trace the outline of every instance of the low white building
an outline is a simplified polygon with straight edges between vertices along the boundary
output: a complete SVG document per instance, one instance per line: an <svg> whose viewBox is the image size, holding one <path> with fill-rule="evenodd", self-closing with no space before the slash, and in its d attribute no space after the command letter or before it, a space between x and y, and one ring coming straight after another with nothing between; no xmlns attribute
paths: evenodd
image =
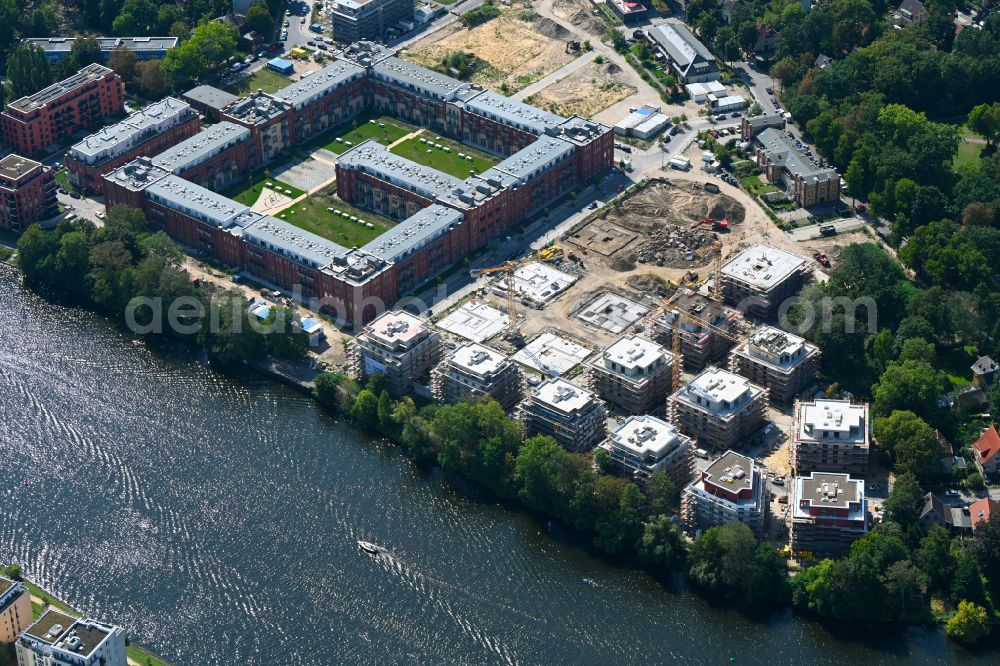
<svg viewBox="0 0 1000 666"><path fill-rule="evenodd" d="M745 98L739 95L724 95L720 96L710 96L708 100L709 105L712 110L719 113L732 111L741 110L747 106L747 102Z"/></svg>
<svg viewBox="0 0 1000 666"><path fill-rule="evenodd" d="M102 623L89 619L79 619L50 608L32 625L26 629L16 643L17 666L127 666L126 648L124 631L119 627Z"/></svg>
<svg viewBox="0 0 1000 666"><path fill-rule="evenodd" d="M723 84L718 81L708 81L700 83L693 83L689 84L685 87L692 100L698 103L702 103L706 101L710 95L717 94L724 95L725 91Z"/></svg>
<svg viewBox="0 0 1000 666"><path fill-rule="evenodd" d="M656 472L664 471L679 488L684 486L690 481L693 458L693 442L674 426L649 414L630 417L614 430L606 441L600 444L601 448L610 454L611 458L620 470L641 485Z"/></svg>

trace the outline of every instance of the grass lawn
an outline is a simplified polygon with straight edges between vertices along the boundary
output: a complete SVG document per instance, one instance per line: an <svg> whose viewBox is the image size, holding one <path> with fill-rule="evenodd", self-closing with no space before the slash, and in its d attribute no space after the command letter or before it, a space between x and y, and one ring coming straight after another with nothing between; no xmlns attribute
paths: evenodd
<svg viewBox="0 0 1000 666"><path fill-rule="evenodd" d="M242 181L224 192L224 195L245 205L252 206L260 196L265 184L269 182L283 190L291 190L293 199L305 193L300 189L273 178L265 178L263 169L251 175L247 181Z"/></svg>
<svg viewBox="0 0 1000 666"><path fill-rule="evenodd" d="M959 144L957 153L953 160L953 169L956 171L966 164L976 166L980 160L980 155L986 144L977 142L984 140L965 126L961 127L961 140Z"/></svg>
<svg viewBox="0 0 1000 666"><path fill-rule="evenodd" d="M311 195L294 206L279 213L276 217L345 247L363 246L386 231L392 223L384 217L354 207L342 201L331 192ZM328 210L329 207L373 224L374 228L370 229L349 219Z"/></svg>
<svg viewBox="0 0 1000 666"><path fill-rule="evenodd" d="M749 190L753 195L758 196L771 192L775 192L780 191L779 188L773 185L763 183L758 176L752 175L740 179L745 188Z"/></svg>
<svg viewBox="0 0 1000 666"><path fill-rule="evenodd" d="M80 192L69 180L68 172L64 169L56 173L55 177L54 177L58 185L69 191L74 192L72 191Z"/></svg>
<svg viewBox="0 0 1000 666"><path fill-rule="evenodd" d="M461 179L468 178L472 169L477 173L483 173L494 164L495 160L481 152L454 141L425 132L421 137L408 139L392 148L391 152L413 161L430 167ZM459 157L459 153L472 157L471 161ZM424 139L427 143L421 143L420 139ZM441 148L435 146L440 144ZM446 152L446 148L451 152Z"/></svg>
<svg viewBox="0 0 1000 666"><path fill-rule="evenodd" d="M268 69L265 67L249 77L242 79L238 82L226 88L225 90L235 95L244 96L261 89L266 93L270 94L282 89L292 83L292 79L286 77Z"/></svg>
<svg viewBox="0 0 1000 666"><path fill-rule="evenodd" d="M971 367L978 357L975 346L967 345L960 348L950 348L938 354L937 358L939 367L957 387L963 387L971 384L971 378L972 374Z"/></svg>
<svg viewBox="0 0 1000 666"><path fill-rule="evenodd" d="M340 154L366 140L372 139L387 146L417 129L390 117L379 117L371 118L362 116L356 119L356 125L353 121L350 126L344 125L333 130L333 134L326 134L322 139L327 142L322 146L336 154Z"/></svg>

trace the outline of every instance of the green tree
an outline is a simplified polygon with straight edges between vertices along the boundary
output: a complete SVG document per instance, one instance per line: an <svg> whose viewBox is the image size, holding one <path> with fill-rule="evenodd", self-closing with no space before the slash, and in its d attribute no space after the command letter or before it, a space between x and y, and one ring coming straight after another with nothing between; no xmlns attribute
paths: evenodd
<svg viewBox="0 0 1000 666"><path fill-rule="evenodd" d="M927 363L914 361L890 364L873 389L875 415L886 416L897 410L910 410L932 424L940 419L941 410L937 401L944 393L946 384L943 375Z"/></svg>
<svg viewBox="0 0 1000 666"><path fill-rule="evenodd" d="M984 137L987 141L987 146L992 146L1000 136L1000 103L995 102L991 104L980 104L972 108L968 115L966 123L970 129Z"/></svg>
<svg viewBox="0 0 1000 666"><path fill-rule="evenodd" d="M622 31L616 28L612 28L608 34L612 47L617 51L621 53L626 53L628 49L627 41Z"/></svg>
<svg viewBox="0 0 1000 666"><path fill-rule="evenodd" d="M49 37L55 34L59 27L59 19L51 4L46 3L35 8L30 17L29 23L26 27L27 36L38 38L45 37Z"/></svg>
<svg viewBox="0 0 1000 666"><path fill-rule="evenodd" d="M137 75L139 61L137 56L134 51L125 47L118 47L112 51L109 57L109 61L108 66L118 74L126 85L131 84Z"/></svg>
<svg viewBox="0 0 1000 666"><path fill-rule="evenodd" d="M989 520L977 523L975 533L971 545L971 550L979 562L987 579L990 591L995 599L1000 598L1000 511L992 511Z"/></svg>
<svg viewBox="0 0 1000 666"><path fill-rule="evenodd" d="M271 39L274 33L274 20L272 15L266 4L263 0L255 0L248 9L246 15L246 29L255 31L259 34L266 40Z"/></svg>
<svg viewBox="0 0 1000 666"><path fill-rule="evenodd" d="M661 514L645 524L643 533L638 553L641 560L655 566L673 569L679 568L683 565L685 557L684 543L679 531L668 516Z"/></svg>
<svg viewBox="0 0 1000 666"><path fill-rule="evenodd" d="M339 396L341 382L346 377L338 373L330 372L324 372L316 377L314 384L313 395L319 404L324 408L331 411L335 411L340 407Z"/></svg>
<svg viewBox="0 0 1000 666"><path fill-rule="evenodd" d="M251 324L246 310L244 294L237 290L230 290L216 296L210 301L200 330L201 342L207 349L212 362L224 367L233 367L249 361L261 360L265 353L265 345Z"/></svg>
<svg viewBox="0 0 1000 666"><path fill-rule="evenodd" d="M929 581L927 574L908 560L901 560L889 566L886 570L884 576L884 583L886 588L887 600L890 605L892 615L907 623L916 623L928 619L930 615L929 597L927 593Z"/></svg>
<svg viewBox="0 0 1000 666"><path fill-rule="evenodd" d="M949 638L967 643L976 643L989 633L989 624L987 610L983 607L968 601L961 601L955 614L948 622L946 626L946 632Z"/></svg>
<svg viewBox="0 0 1000 666"><path fill-rule="evenodd" d="M894 522L905 528L915 524L918 519L924 493L915 475L908 473L897 477L883 506L887 520Z"/></svg>
<svg viewBox="0 0 1000 666"><path fill-rule="evenodd" d="M15 32L21 13L21 9L18 0L0 0L0 49L7 52L14 42L15 36Z"/></svg>
<svg viewBox="0 0 1000 666"><path fill-rule="evenodd" d="M691 545L687 561L689 578L697 585L713 595L724 599L746 603L766 603L780 600L787 591L787 582L782 572L778 569L773 550L764 543L763 550L759 550L756 538L747 526L735 521L723 525L709 528Z"/></svg>
<svg viewBox="0 0 1000 666"><path fill-rule="evenodd" d="M73 44L71 51L76 60L77 64L81 67L94 63L99 63L101 56L101 52L100 45L97 39L93 37L79 37Z"/></svg>
<svg viewBox="0 0 1000 666"><path fill-rule="evenodd" d="M362 389L358 395L351 410L350 418L357 425L368 432L376 432L378 427L378 399L373 392L367 389Z"/></svg>
<svg viewBox="0 0 1000 666"><path fill-rule="evenodd" d="M33 94L52 83L52 77L49 65L41 48L31 44L21 44L9 54L7 64L7 74L10 84L12 98L16 99Z"/></svg>
<svg viewBox="0 0 1000 666"><path fill-rule="evenodd" d="M918 548L913 555L913 559L920 568L928 574L932 589L942 592L949 591L956 564L951 547L951 537L947 529L941 525L934 525L921 540Z"/></svg>
<svg viewBox="0 0 1000 666"><path fill-rule="evenodd" d="M671 507L676 504L678 490L672 479L661 469L650 476L645 485L646 492L649 498L650 513L653 517L669 513Z"/></svg>
<svg viewBox="0 0 1000 666"><path fill-rule="evenodd" d="M514 459L520 446L521 435L516 423L510 420L500 405L491 399L471 403L465 402L442 406L436 413L432 422L432 430L439 441L438 462L446 472L459 474L482 484L503 497L513 493L511 485Z"/></svg>
<svg viewBox="0 0 1000 666"><path fill-rule="evenodd" d="M782 86L782 91L787 86L791 85L795 81L798 76L797 68L794 62L788 59L783 59L772 66L770 72L770 76L778 80Z"/></svg>
<svg viewBox="0 0 1000 666"><path fill-rule="evenodd" d="M152 99L161 97L167 89L167 84L163 73L162 66L163 61L154 59L138 62L136 66L135 79L138 88L145 97Z"/></svg>
<svg viewBox="0 0 1000 666"><path fill-rule="evenodd" d="M397 428L397 424L394 418L394 404L387 390L383 389L379 397L377 408L377 414L380 428L385 435L392 436L396 433Z"/></svg>
<svg viewBox="0 0 1000 666"><path fill-rule="evenodd" d="M163 75L174 85L181 85L187 82L200 79L219 70L237 52L237 32L233 25L213 22L206 22L195 28L193 35L177 47L168 51L162 65Z"/></svg>
<svg viewBox="0 0 1000 666"><path fill-rule="evenodd" d="M594 461L600 471L605 474L612 474L615 470L615 464L610 454L605 450L601 448L594 449L593 455Z"/></svg>
<svg viewBox="0 0 1000 666"><path fill-rule="evenodd" d="M963 550L957 555L950 590L950 597L953 604L957 604L962 600L968 600L980 604L986 604L986 595L982 577L982 570L973 554Z"/></svg>
<svg viewBox="0 0 1000 666"><path fill-rule="evenodd" d="M894 461L894 469L897 474L912 474L922 483L930 482L940 470L940 460L944 453L943 448L934 431L925 421L909 410L901 411L897 410L887 417L876 417L874 427L875 437L881 448L889 454ZM920 342L917 340L911 340L907 342Z"/></svg>
<svg viewBox="0 0 1000 666"><path fill-rule="evenodd" d="M291 309L279 306L274 306L269 309L268 314L263 323L263 330L267 354L275 358L296 361L300 361L306 358L308 353L309 340L308 336L301 328L298 317Z"/></svg>

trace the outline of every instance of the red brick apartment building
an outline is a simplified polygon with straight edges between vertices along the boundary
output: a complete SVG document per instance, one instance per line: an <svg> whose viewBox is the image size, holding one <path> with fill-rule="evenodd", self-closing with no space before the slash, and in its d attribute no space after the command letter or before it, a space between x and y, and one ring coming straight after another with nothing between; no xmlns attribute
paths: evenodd
<svg viewBox="0 0 1000 666"><path fill-rule="evenodd" d="M36 93L9 103L0 117L4 141L17 153L32 155L71 136L79 130L91 128L105 119L122 112L124 105L124 87L121 79L113 70L98 64L92 64L83 68L75 74Z"/></svg>
<svg viewBox="0 0 1000 666"><path fill-rule="evenodd" d="M199 116L188 103L172 97L168 97L133 114L119 123L102 129L71 147L64 158L70 180L76 187L86 189L100 195L104 193L103 175L139 157L152 157L202 131Z"/></svg>
<svg viewBox="0 0 1000 666"><path fill-rule="evenodd" d="M0 229L13 230L23 230L32 223L53 217L58 213L56 194L57 185L51 169L35 161L11 153L0 161Z"/></svg>
<svg viewBox="0 0 1000 666"><path fill-rule="evenodd" d="M578 187L586 187L613 167L612 129L582 118L563 118L399 60L372 44L348 46L332 64L273 95L258 93L223 108L222 121L150 159L140 158L104 175L107 206L126 204L144 209L151 220L179 241L286 289L298 288L302 296L324 299L323 310L348 322L366 323L401 297L490 239L504 235L515 224ZM258 214L216 192L295 145L364 111L367 106L458 138L466 121L490 135L490 148L508 157L487 171L462 180L391 153L375 141L365 141L340 155L337 164L338 195L345 201L402 221L361 248L346 248L273 217Z"/></svg>

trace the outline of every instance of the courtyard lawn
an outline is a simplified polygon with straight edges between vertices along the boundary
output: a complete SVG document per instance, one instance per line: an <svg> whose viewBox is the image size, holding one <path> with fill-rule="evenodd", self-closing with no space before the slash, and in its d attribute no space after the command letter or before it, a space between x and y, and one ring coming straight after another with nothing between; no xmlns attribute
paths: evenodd
<svg viewBox="0 0 1000 666"><path fill-rule="evenodd" d="M261 89L266 93L271 94L278 91L291 84L293 80L268 69L266 67L224 89L234 95L244 96Z"/></svg>
<svg viewBox="0 0 1000 666"><path fill-rule="evenodd" d="M774 185L763 183L758 176L752 175L740 179L745 188L751 192L755 196L760 196L772 192L777 192L781 190Z"/></svg>
<svg viewBox="0 0 1000 666"><path fill-rule="evenodd" d="M259 197L266 183L270 182L274 187L291 191L290 197L294 199L304 194L303 190L273 178L264 177L264 171L262 170L250 175L246 181L242 180L224 192L224 195L247 206L253 206Z"/></svg>
<svg viewBox="0 0 1000 666"><path fill-rule="evenodd" d="M275 216L296 226L325 238L344 247L362 246L384 233L392 224L389 220L376 214L361 210L342 201L331 192L312 195ZM344 215L356 217L374 225L371 229L350 219ZM338 215L327 208L341 211L342 215Z"/></svg>
<svg viewBox="0 0 1000 666"><path fill-rule="evenodd" d="M340 154L366 140L372 139L387 146L418 129L389 117L378 117L372 118L363 116L348 125L346 124L334 130L332 136L328 134L323 137L324 141L328 140L322 147L336 154Z"/></svg>
<svg viewBox="0 0 1000 666"><path fill-rule="evenodd" d="M461 179L468 178L472 169L477 173L483 173L494 164L495 160L486 154L454 141L446 139L425 131L420 137L411 138L396 145L390 152ZM458 155L471 156L471 161ZM422 144L421 139L427 142Z"/></svg>

